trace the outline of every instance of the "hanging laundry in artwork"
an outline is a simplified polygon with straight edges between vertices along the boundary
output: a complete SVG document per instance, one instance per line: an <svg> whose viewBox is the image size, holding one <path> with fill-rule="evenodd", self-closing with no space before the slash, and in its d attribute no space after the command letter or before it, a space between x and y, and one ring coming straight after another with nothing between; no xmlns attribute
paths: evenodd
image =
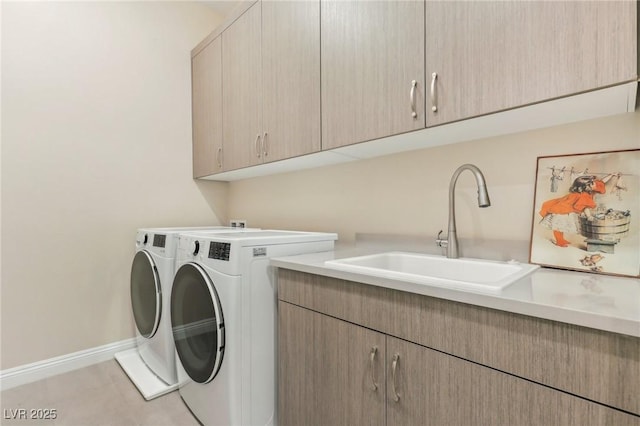
<svg viewBox="0 0 640 426"><path fill-rule="evenodd" d="M566 167L563 167L563 168L559 170L554 167L556 166L552 166L552 174L550 179L551 183L550 192L554 192L554 193L558 191L558 187L559 181L565 180L564 179L565 171Z"/></svg>

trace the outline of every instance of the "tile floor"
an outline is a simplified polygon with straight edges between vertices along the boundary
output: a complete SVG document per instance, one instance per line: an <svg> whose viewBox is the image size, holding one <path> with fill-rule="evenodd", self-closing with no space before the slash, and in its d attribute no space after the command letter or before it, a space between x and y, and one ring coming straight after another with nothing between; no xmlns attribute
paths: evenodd
<svg viewBox="0 0 640 426"><path fill-rule="evenodd" d="M108 425L119 426L196 426L200 424L186 407L177 391L146 402L114 359L81 369L10 389L0 392L0 425L49 425L78 426ZM19 409L26 409L25 415L29 417L32 409L56 409L56 418L52 420L11 419L13 413L20 413Z"/></svg>

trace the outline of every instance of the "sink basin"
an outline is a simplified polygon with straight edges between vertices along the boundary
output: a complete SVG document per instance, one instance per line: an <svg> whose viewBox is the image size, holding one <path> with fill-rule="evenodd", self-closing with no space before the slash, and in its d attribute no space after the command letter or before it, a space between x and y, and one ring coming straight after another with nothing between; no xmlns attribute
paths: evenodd
<svg viewBox="0 0 640 426"><path fill-rule="evenodd" d="M379 254L326 261L324 265L336 269L420 284L467 290L497 293L509 285L532 272L540 266L512 261L507 262L466 258L452 259L442 256L400 252L388 252Z"/></svg>

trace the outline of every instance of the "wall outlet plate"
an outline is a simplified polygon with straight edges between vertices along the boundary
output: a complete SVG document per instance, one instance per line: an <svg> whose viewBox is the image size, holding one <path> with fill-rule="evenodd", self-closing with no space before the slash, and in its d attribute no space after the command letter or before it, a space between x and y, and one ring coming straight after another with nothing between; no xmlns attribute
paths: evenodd
<svg viewBox="0 0 640 426"><path fill-rule="evenodd" d="M247 226L247 221L245 220L231 220L230 222L230 226L234 228L246 228Z"/></svg>

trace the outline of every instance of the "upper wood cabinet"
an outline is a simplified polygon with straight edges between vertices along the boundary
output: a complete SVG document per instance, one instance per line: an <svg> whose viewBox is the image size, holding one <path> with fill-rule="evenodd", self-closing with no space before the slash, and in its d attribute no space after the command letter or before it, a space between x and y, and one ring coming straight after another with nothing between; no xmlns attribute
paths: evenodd
<svg viewBox="0 0 640 426"><path fill-rule="evenodd" d="M192 58L192 113L193 161L193 178L201 177L222 171L221 157L222 153L222 51L221 38L218 37Z"/></svg>
<svg viewBox="0 0 640 426"><path fill-rule="evenodd" d="M518 1L312 0L265 0L241 3L228 20L193 51L193 129L194 177L218 176L212 179L228 180L271 173L279 169L272 165L238 170L287 158L286 170L345 161L413 149L504 133L502 126L512 132L531 129L532 116L536 128L632 110L638 75L638 2L632 1ZM458 124L451 123L511 109L508 114L494 115L489 125L484 117ZM394 141L375 140L419 130L423 132L396 137ZM551 100L543 110L535 104ZM581 94L567 101L559 98ZM345 148L368 140L373 142ZM591 105L598 104L597 115Z"/></svg>
<svg viewBox="0 0 640 426"><path fill-rule="evenodd" d="M284 1L262 0L262 11L263 121L263 161L268 162L320 151L320 1Z"/></svg>
<svg viewBox="0 0 640 426"><path fill-rule="evenodd" d="M428 89L427 102L427 126L431 126L512 108L637 79L637 18L635 1L506 1L435 2L426 1L426 70L428 79L437 74L433 95Z"/></svg>
<svg viewBox="0 0 640 426"><path fill-rule="evenodd" d="M223 162L225 171L262 163L261 147L262 135L262 77L261 54L261 5L258 1L222 33L223 104Z"/></svg>
<svg viewBox="0 0 640 426"><path fill-rule="evenodd" d="M321 3L321 30L322 74L322 149L328 149L419 129L425 128L424 103L424 30L424 2L416 1L323 1Z"/></svg>
<svg viewBox="0 0 640 426"><path fill-rule="evenodd" d="M223 158L224 170L230 170L302 155L320 150L320 90L319 1L264 1L255 4L222 33L223 49Z"/></svg>

